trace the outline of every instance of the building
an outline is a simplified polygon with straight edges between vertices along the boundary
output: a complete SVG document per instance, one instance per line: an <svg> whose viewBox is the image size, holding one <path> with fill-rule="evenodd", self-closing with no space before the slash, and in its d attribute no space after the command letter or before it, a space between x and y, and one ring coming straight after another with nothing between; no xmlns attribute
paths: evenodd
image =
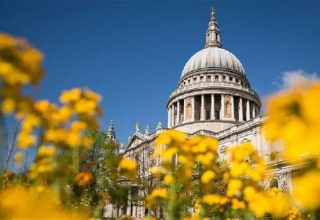
<svg viewBox="0 0 320 220"><path fill-rule="evenodd" d="M214 9L212 9L207 31L205 45L203 49L192 55L183 68L181 76L176 89L170 94L167 104L168 120L167 129L174 129L185 132L190 135L200 134L214 137L219 140L219 153L223 153L229 147L244 142L251 142L257 149L260 155L264 157L269 166L275 171L275 175L266 180L265 187L276 186L285 191L290 191L292 187L291 175L295 168L285 165L281 157L281 144L275 144L271 145L263 138L262 131L262 125L266 120L266 116L259 113L261 102L256 92L252 89L249 81L248 81L244 67L236 56L222 47L221 36ZM147 179L152 177L148 170L149 167L153 166L158 162L151 159L155 138L165 130L160 123L154 132L149 133L149 129L142 133L139 124L137 124L135 133L129 137L128 143L122 151L124 155L136 159L139 165L139 176ZM133 184L129 195L128 208L121 213L139 218L144 216L145 211L143 201L136 199L144 193L140 191L141 186ZM154 187L147 184L146 189Z"/></svg>

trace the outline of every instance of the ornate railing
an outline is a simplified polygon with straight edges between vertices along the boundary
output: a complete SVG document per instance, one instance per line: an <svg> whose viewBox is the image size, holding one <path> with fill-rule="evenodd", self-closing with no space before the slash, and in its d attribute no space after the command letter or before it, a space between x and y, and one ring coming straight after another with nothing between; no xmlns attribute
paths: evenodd
<svg viewBox="0 0 320 220"><path fill-rule="evenodd" d="M241 86L241 85L235 83L217 82L198 82L200 83L195 83L188 85L186 85L175 90L170 96L170 98L176 95L185 91L191 90L197 88L203 88L214 87L218 87L233 88L243 90L248 92L252 94L257 96L257 93L249 88Z"/></svg>

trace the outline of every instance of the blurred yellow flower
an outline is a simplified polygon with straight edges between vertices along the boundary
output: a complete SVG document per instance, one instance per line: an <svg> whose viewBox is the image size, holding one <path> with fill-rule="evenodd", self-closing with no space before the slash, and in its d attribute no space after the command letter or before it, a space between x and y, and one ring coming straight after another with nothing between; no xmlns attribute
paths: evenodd
<svg viewBox="0 0 320 220"><path fill-rule="evenodd" d="M204 172L201 177L201 182L205 184L208 184L209 183L214 179L216 175L213 171L209 170L208 170Z"/></svg>
<svg viewBox="0 0 320 220"><path fill-rule="evenodd" d="M4 99L2 103L2 111L4 114L8 114L12 113L15 109L15 107L16 105L14 100L10 98L6 99Z"/></svg>
<svg viewBox="0 0 320 220"><path fill-rule="evenodd" d="M24 154L21 152L17 152L14 157L15 162L18 166L19 165L23 162L24 158Z"/></svg>
<svg viewBox="0 0 320 220"><path fill-rule="evenodd" d="M128 158L122 158L122 160L120 162L119 167L124 170L127 170L132 171L136 170L137 166L137 164L135 160Z"/></svg>
<svg viewBox="0 0 320 220"><path fill-rule="evenodd" d="M174 147L172 148L166 149L163 154L162 157L163 162L171 162L172 159L174 155L178 152L178 148Z"/></svg>
<svg viewBox="0 0 320 220"><path fill-rule="evenodd" d="M239 209L245 209L246 207L245 203L242 201L237 200L239 199L232 199L231 202L232 206L231 204L232 209L236 210Z"/></svg>
<svg viewBox="0 0 320 220"><path fill-rule="evenodd" d="M255 188L251 186L247 186L247 188L246 186L244 190L243 193L244 191L244 196L245 200L250 201L252 201L254 198L254 196L256 192Z"/></svg>
<svg viewBox="0 0 320 220"><path fill-rule="evenodd" d="M161 133L157 138L155 142L156 146L167 145L171 143L172 141L175 142L181 143L185 141L186 137L184 133L179 131L173 130L168 130L168 131Z"/></svg>
<svg viewBox="0 0 320 220"><path fill-rule="evenodd" d="M127 177L133 179L136 177L137 165L138 167L138 165L136 161L132 159L124 157L125 158L122 158L119 164L120 171Z"/></svg>
<svg viewBox="0 0 320 220"><path fill-rule="evenodd" d="M174 177L170 174L166 174L168 175L165 175L164 179L163 183L164 181L164 184L169 185L174 182Z"/></svg>
<svg viewBox="0 0 320 220"><path fill-rule="evenodd" d="M320 81L310 83L308 87L297 89L292 89L275 95L270 98L268 104L267 113L269 118L264 127L265 135L268 140L273 141L280 140L284 145L284 154L285 158L292 162L303 159L320 155L320 139L318 138L320 130L320 120L318 103L320 99L319 95Z"/></svg>
<svg viewBox="0 0 320 220"><path fill-rule="evenodd" d="M75 178L76 184L82 187L85 186L89 185L93 180L93 176L91 172L81 172L77 174Z"/></svg>
<svg viewBox="0 0 320 220"><path fill-rule="evenodd" d="M243 186L242 181L238 179L231 179L228 184L227 191L227 196L230 197L231 197L238 194L239 192L239 190L241 190Z"/></svg>
<svg viewBox="0 0 320 220"><path fill-rule="evenodd" d="M204 204L212 206L212 205L223 204L227 202L227 201L223 196L215 194L207 194L202 197L202 201Z"/></svg>
<svg viewBox="0 0 320 220"><path fill-rule="evenodd" d="M299 207L303 210L309 211L310 210L315 210L315 209L320 207L320 175L320 171L319 171L312 170L301 176L294 178L293 183L293 196L298 206Z"/></svg>
<svg viewBox="0 0 320 220"><path fill-rule="evenodd" d="M35 136L31 135L27 133L19 133L17 137L17 142L18 148L23 149L28 148L35 144L36 140Z"/></svg>
<svg viewBox="0 0 320 220"><path fill-rule="evenodd" d="M1 209L0 218L3 219L75 219L79 220L89 218L83 213L79 213L68 211L64 209L57 203L56 198L52 194L45 191L41 193L35 189L28 189L21 187L7 189L0 194L1 199L0 202L0 211Z"/></svg>
<svg viewBox="0 0 320 220"><path fill-rule="evenodd" d="M39 147L38 151L38 155L41 156L54 156L56 153L56 148L53 146L47 146L43 145Z"/></svg>
<svg viewBox="0 0 320 220"><path fill-rule="evenodd" d="M162 202L167 199L169 197L167 189L163 188L159 188L155 189L147 196L146 201L146 206L150 208L151 208Z"/></svg>
<svg viewBox="0 0 320 220"><path fill-rule="evenodd" d="M68 91L69 90L64 91L60 96L60 101L61 103L65 103L74 102L79 100L81 96L81 89L77 88L73 89L72 89Z"/></svg>
<svg viewBox="0 0 320 220"><path fill-rule="evenodd" d="M166 173L166 169L164 167L160 166L153 166L155 167L151 167L149 168L149 172L155 175L156 177L160 178L161 175Z"/></svg>

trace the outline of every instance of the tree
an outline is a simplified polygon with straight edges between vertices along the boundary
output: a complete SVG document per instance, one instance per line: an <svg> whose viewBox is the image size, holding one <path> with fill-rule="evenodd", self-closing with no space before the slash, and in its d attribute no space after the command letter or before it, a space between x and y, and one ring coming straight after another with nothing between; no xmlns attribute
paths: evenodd
<svg viewBox="0 0 320 220"><path fill-rule="evenodd" d="M119 177L120 177L118 165L122 157L117 152L117 145L113 142L107 139L105 132L99 131L87 133L94 140L93 147L90 149L81 150L79 153L79 174L84 173L88 173L92 174L92 182L85 185L79 184L75 184L74 189L75 197L74 204L77 205L84 206L90 210L94 215L94 216L99 218L103 217L103 210L108 200L115 208L117 210L125 208L127 203L128 188L119 181Z"/></svg>

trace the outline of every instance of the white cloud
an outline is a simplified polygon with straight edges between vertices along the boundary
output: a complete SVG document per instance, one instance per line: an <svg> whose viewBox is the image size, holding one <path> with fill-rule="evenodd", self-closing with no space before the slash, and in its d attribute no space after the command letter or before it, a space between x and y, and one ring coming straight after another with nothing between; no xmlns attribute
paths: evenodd
<svg viewBox="0 0 320 220"><path fill-rule="evenodd" d="M319 80L319 76L315 73L308 73L301 69L299 70L287 71L283 73L282 74L281 79L281 83L273 83L276 84L278 86L280 90L295 89L299 88L303 88L307 87L311 83L316 81Z"/></svg>
<svg viewBox="0 0 320 220"><path fill-rule="evenodd" d="M313 82L318 81L320 80L320 76L315 73L308 73L305 71L301 69L297 70L295 70L283 72L279 78L275 81L271 83L277 87L277 91L274 92L276 93L281 92L285 90L292 89L306 88L307 87ZM261 112L265 112L264 106L265 107L266 106L268 99L269 96L266 96L262 98L262 107Z"/></svg>

